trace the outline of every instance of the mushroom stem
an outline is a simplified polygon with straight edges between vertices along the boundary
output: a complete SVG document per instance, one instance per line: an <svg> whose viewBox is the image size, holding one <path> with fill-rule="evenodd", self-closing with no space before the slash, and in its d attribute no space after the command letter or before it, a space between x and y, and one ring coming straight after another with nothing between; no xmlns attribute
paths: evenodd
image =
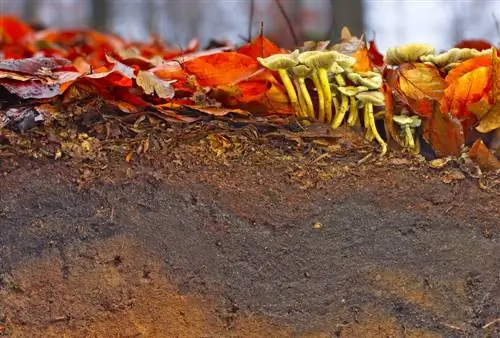
<svg viewBox="0 0 500 338"><path fill-rule="evenodd" d="M285 87L286 91L287 91L290 102L296 113L299 117L304 117L306 116L304 112L302 110L299 104L296 92L289 76L288 75L287 71L284 69L278 69L278 72Z"/></svg>
<svg viewBox="0 0 500 338"><path fill-rule="evenodd" d="M324 94L319 77L316 72L314 72L311 77L312 77L313 83L317 90L318 100L318 120L323 122L327 122L325 120L325 107Z"/></svg>
<svg viewBox="0 0 500 338"><path fill-rule="evenodd" d="M351 97L350 100L350 106L349 114L347 122L348 126L353 126L356 124L358 117L358 109L355 97Z"/></svg>
<svg viewBox="0 0 500 338"><path fill-rule="evenodd" d="M373 135L381 147L381 156L385 155L387 151L387 145L382 138L378 132L376 128L374 116L373 111L373 104L369 103L365 103L365 117L368 117L368 124L370 128Z"/></svg>
<svg viewBox="0 0 500 338"><path fill-rule="evenodd" d="M415 144L413 136L412 131L409 125L405 125L403 128L403 131L405 135L406 145L408 147L411 149L415 148Z"/></svg>
<svg viewBox="0 0 500 338"><path fill-rule="evenodd" d="M336 110L335 118L334 118L332 126L334 129L338 128L341 124L345 116L345 115L349 109L349 100L348 96L343 93L339 93L341 94L341 101L340 108ZM346 85L346 83L344 79L340 74L336 74L335 79L338 84L338 85L342 87Z"/></svg>
<svg viewBox="0 0 500 338"><path fill-rule="evenodd" d="M326 121L331 124L332 118L332 94L329 82L328 81L327 69L325 68L318 68L318 74L321 86L322 90L323 88L324 98L325 104L324 105L326 117Z"/></svg>
<svg viewBox="0 0 500 338"><path fill-rule="evenodd" d="M349 109L349 105L348 100L350 100L350 105L356 107L356 101L354 96L351 96L350 98L346 95L342 93L341 104L340 108L335 116L332 126L335 129L339 127L342 123L346 114Z"/></svg>
<svg viewBox="0 0 500 338"><path fill-rule="evenodd" d="M299 92L304 101L303 110L303 111L307 113L307 116L314 119L315 117L314 109L313 104L305 83L305 78L301 77L297 77L297 81L299 89Z"/></svg>

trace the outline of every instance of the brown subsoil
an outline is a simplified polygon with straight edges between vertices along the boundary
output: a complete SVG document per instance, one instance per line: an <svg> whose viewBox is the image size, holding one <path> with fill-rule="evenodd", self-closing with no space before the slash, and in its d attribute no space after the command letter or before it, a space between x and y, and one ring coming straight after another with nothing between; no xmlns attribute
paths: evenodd
<svg viewBox="0 0 500 338"><path fill-rule="evenodd" d="M0 183L0 333L12 337L500 337L500 313L500 196L497 176L473 177L457 163L436 170L426 162L406 155L370 156L371 149L330 146L330 150L277 138L262 140L259 135L221 133L187 141L127 163L120 157L98 165L83 161L32 159L22 156L0 157L0 167L4 173Z"/></svg>

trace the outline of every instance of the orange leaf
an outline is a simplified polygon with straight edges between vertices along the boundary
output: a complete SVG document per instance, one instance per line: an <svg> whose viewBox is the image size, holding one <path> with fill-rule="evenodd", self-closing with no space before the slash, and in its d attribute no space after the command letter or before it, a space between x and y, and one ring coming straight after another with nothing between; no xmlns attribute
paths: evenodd
<svg viewBox="0 0 500 338"><path fill-rule="evenodd" d="M480 132L485 133L500 128L500 58L498 54L498 49L495 48L493 51L492 66L492 94L493 104L489 110L487 111L485 115L479 118L479 124L476 129Z"/></svg>
<svg viewBox="0 0 500 338"><path fill-rule="evenodd" d="M353 67L354 70L358 72L367 72L371 70L372 68L368 50L364 47L359 49L355 52L353 56L356 60L356 62Z"/></svg>
<svg viewBox="0 0 500 338"><path fill-rule="evenodd" d="M282 53L282 49L281 49L272 42L263 36L259 36L251 42L243 46L238 49L238 53L246 55L254 59L257 59L257 57L262 57L264 58L275 54Z"/></svg>
<svg viewBox="0 0 500 338"><path fill-rule="evenodd" d="M492 62L490 56L480 56L465 61L461 63L456 67L451 70L446 76L445 80L447 84L451 84L462 76L468 73L477 68L482 67L490 67Z"/></svg>
<svg viewBox="0 0 500 338"><path fill-rule="evenodd" d="M247 77L259 69L259 65L257 61L246 55L235 52L223 52L219 53L200 57L183 64L185 71L190 74L195 75L200 86L207 87L216 87L220 85L226 85L241 81L241 79Z"/></svg>
<svg viewBox="0 0 500 338"><path fill-rule="evenodd" d="M433 107L433 115L428 119L424 120L424 138L431 146L438 157L449 156L459 156L465 141L462 125L458 119L448 113L440 111L438 102L434 102Z"/></svg>
<svg viewBox="0 0 500 338"><path fill-rule="evenodd" d="M483 66L481 66L461 76L454 81L446 88L441 104L441 110L450 112L453 115L463 119L471 115L467 108L471 104L478 102L485 95L487 95L491 87L491 68Z"/></svg>
<svg viewBox="0 0 500 338"><path fill-rule="evenodd" d="M442 98L445 86L445 82L441 76L438 69L432 66L421 63L406 63L400 67L398 85L400 93L406 98L407 102L417 115L424 117L432 116L433 112L433 105L432 101L438 101Z"/></svg>
<svg viewBox="0 0 500 338"><path fill-rule="evenodd" d="M474 142L468 153L469 157L473 160L478 164L480 168L486 171L492 170L496 170L500 169L500 162L492 152L485 145L481 139L479 139Z"/></svg>
<svg viewBox="0 0 500 338"><path fill-rule="evenodd" d="M406 97L416 100L431 99L436 100L440 100L443 95L443 92L445 88L445 83L439 72L439 70L433 66L420 63L414 63L412 64L405 64L400 68L399 88Z"/></svg>

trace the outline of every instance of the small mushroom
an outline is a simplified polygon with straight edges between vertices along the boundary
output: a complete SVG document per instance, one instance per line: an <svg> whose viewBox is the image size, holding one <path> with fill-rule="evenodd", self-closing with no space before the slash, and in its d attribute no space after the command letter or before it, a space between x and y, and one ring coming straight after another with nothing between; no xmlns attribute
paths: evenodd
<svg viewBox="0 0 500 338"><path fill-rule="evenodd" d="M298 65L292 68L292 72L296 79L298 88L299 96L300 100L301 96L304 101L304 105L302 108L303 111L306 112L309 117L315 118L315 116L313 104L305 83L305 79L312 74L312 69L304 65Z"/></svg>
<svg viewBox="0 0 500 338"><path fill-rule="evenodd" d="M328 78L327 72L332 66L335 60L335 52L329 51L309 51L302 53L298 56L298 60L303 64L316 70L319 78L319 82L321 87L317 90L323 90L324 98L324 104L325 118L327 122L331 122L332 118L332 94Z"/></svg>
<svg viewBox="0 0 500 338"><path fill-rule="evenodd" d="M356 99L361 102L364 110L364 125L367 131L367 136L370 140L373 136L381 146L381 157L387 152L387 145L378 132L376 128L375 122L375 118L373 112L373 106L385 106L385 98L383 93L379 91L370 91L368 92L362 92L356 95Z"/></svg>
<svg viewBox="0 0 500 338"><path fill-rule="evenodd" d="M397 123L401 127L402 133L404 137L405 142L405 146L409 148L410 150L414 151L416 147L413 130L421 125L421 121L419 117L414 115L412 116L401 115L393 116L393 121Z"/></svg>
<svg viewBox="0 0 500 338"><path fill-rule="evenodd" d="M431 45L425 44L409 44L398 47L392 47L388 49L384 58L385 64L390 65L398 65L402 64L406 62L412 62L419 61L421 57L435 54L435 49Z"/></svg>
<svg viewBox="0 0 500 338"><path fill-rule="evenodd" d="M332 128L336 129L341 125L348 110L350 111L348 120L348 124L352 126L356 123L358 113L358 109L356 101L356 95L362 92L368 91L369 89L363 86L348 86L344 87L337 87L337 90L349 101L347 109L340 108L338 113L336 115L332 124Z"/></svg>
<svg viewBox="0 0 500 338"><path fill-rule="evenodd" d="M298 100L297 95L291 80L287 72L287 70L297 65L298 63L297 57L298 51L294 51L293 53L289 54L275 54L265 58L258 57L257 60L264 67L274 71L278 72L281 78L289 97L291 103L296 113L300 117L306 117L305 113L301 109Z"/></svg>

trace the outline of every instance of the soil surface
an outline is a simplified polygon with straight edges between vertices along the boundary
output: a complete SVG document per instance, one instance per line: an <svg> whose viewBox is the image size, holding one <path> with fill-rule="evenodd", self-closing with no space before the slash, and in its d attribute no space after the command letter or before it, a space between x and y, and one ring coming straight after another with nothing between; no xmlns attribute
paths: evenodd
<svg viewBox="0 0 500 338"><path fill-rule="evenodd" d="M339 143L323 145L266 137L249 131L209 133L126 162L123 157L109 157L105 164L29 158L21 155L0 157L3 177L0 181L0 336L27 337L500 337L500 201L498 177L474 177L458 163L450 163L439 169L431 168L427 162L402 154L379 159L372 149Z"/></svg>

